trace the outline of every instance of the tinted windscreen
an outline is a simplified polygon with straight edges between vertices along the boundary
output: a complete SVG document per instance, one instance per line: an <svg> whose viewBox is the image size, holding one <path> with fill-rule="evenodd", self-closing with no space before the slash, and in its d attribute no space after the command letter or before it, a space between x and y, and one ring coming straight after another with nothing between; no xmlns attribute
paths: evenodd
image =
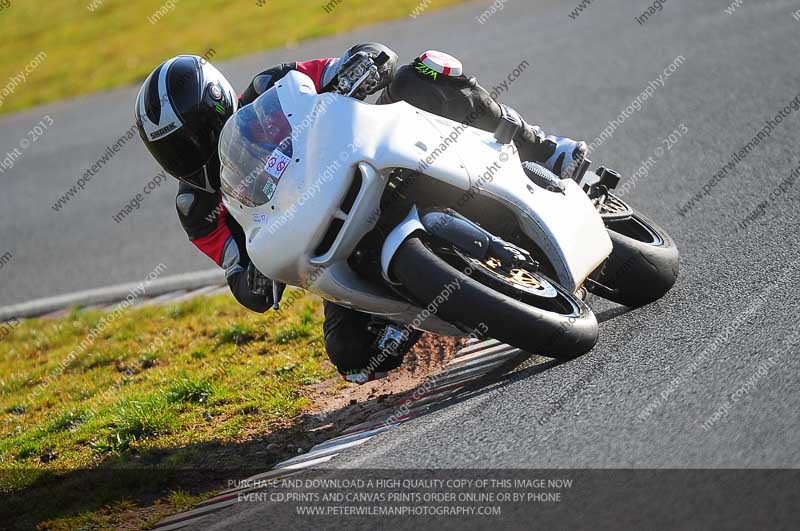
<svg viewBox="0 0 800 531"><path fill-rule="evenodd" d="M271 176L266 167L275 161L272 152L281 153L286 157L293 157L292 137L292 129L279 102L276 89L273 88L263 94L251 104L242 108L229 120L224 128L220 139L221 183L223 193L236 199L245 205L252 207L263 205L271 199L277 182L274 168Z"/></svg>

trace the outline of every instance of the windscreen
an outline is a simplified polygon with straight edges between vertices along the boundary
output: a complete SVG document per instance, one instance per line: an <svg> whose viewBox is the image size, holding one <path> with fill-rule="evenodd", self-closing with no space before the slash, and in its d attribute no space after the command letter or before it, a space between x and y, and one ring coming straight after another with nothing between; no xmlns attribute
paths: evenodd
<svg viewBox="0 0 800 531"><path fill-rule="evenodd" d="M254 102L239 109L226 124L220 137L221 187L223 193L250 207L260 206L271 200L281 176L293 155L292 138L292 129L283 111L275 88L274 87L257 98Z"/></svg>

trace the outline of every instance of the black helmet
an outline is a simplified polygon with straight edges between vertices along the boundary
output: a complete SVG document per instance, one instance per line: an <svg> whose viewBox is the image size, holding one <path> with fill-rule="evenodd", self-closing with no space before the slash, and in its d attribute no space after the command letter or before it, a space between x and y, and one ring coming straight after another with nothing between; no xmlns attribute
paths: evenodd
<svg viewBox="0 0 800 531"><path fill-rule="evenodd" d="M138 96L135 110L137 126L141 137L151 154L167 173L178 179L199 189L214 192L219 188L219 161L217 147L220 133L227 120L236 110L238 101L232 86L224 76L204 58L190 55L180 55L164 62L156 68L144 82Z"/></svg>

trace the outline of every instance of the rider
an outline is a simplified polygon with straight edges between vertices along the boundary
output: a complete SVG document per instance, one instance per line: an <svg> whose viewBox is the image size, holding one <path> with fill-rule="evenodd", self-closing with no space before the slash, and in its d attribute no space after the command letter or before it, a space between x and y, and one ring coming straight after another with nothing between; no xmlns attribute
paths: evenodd
<svg viewBox="0 0 800 531"><path fill-rule="evenodd" d="M191 242L225 271L227 282L236 300L252 311L264 313L273 305L272 282L257 270L248 257L243 231L221 203L218 146L219 135L226 121L239 108L249 104L293 69L312 78L318 92L331 91L337 79L337 73L364 53L376 58L383 51L389 58L367 90L355 95L361 99L382 89L379 104L405 100L419 108L493 132L502 116L501 106L473 78L463 75L461 64L453 57L436 52L427 52L408 65L397 69L397 54L381 44L367 43L351 47L342 57L281 64L257 74L238 99L229 81L206 60L196 56L183 55L167 60L156 68L142 84L135 107L136 121L141 138L151 154L164 170L180 181L175 203L180 221ZM362 383L382 377L401 365L403 358L420 336L416 333L405 337L397 326L324 300L326 351L343 378L354 383ZM546 136L538 129L523 122L515 141L524 160L538 162L560 175L585 157L587 144L558 137Z"/></svg>

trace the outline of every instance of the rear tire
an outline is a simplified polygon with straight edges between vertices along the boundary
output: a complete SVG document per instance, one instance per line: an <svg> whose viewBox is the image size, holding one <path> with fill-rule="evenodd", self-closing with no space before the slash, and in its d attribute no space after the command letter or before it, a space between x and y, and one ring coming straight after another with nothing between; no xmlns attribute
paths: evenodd
<svg viewBox="0 0 800 531"><path fill-rule="evenodd" d="M600 269L591 275L591 281L586 284L590 292L617 303L631 307L643 306L661 298L675 285L679 271L679 253L672 239L667 232L642 214L628 207L629 215L622 217L609 216L604 218L608 232L613 244L612 253ZM615 202L625 204L620 199L614 198Z"/></svg>
<svg viewBox="0 0 800 531"><path fill-rule="evenodd" d="M588 352L596 343L598 335L598 322L589 307L571 293L551 280L547 283L558 292L554 298L550 288L549 299L540 301L546 309L533 305L537 299L533 291L515 287L512 283L504 283L478 270L465 256L453 251L444 259L416 236L404 241L392 261L391 275L401 282L405 290L424 308L434 305L437 316L467 331L477 330L494 339L504 342L533 354L556 358L572 358ZM472 271L472 277L464 273Z"/></svg>

